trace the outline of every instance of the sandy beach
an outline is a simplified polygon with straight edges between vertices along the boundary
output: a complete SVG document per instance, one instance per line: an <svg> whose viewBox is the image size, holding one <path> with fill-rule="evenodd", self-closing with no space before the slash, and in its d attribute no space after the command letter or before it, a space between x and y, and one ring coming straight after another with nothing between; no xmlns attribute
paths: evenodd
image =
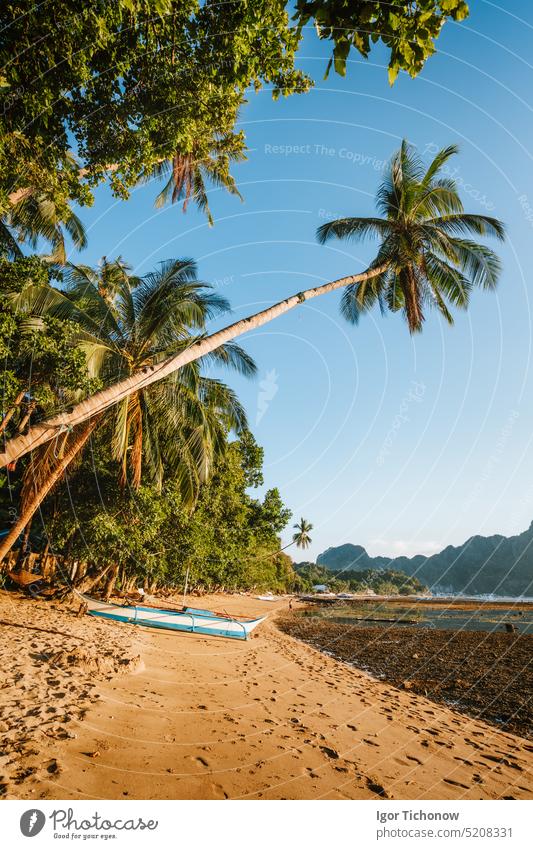
<svg viewBox="0 0 533 849"><path fill-rule="evenodd" d="M464 715L409 691L404 691L334 659L276 628L275 617L288 606L287 600L271 603L244 596L203 596L201 606L249 615L270 614L249 643L169 633L76 616L76 606L30 600L0 592L1 663L0 706L0 783L4 799L152 798L157 799L468 799L531 798L533 746L525 739Z"/></svg>

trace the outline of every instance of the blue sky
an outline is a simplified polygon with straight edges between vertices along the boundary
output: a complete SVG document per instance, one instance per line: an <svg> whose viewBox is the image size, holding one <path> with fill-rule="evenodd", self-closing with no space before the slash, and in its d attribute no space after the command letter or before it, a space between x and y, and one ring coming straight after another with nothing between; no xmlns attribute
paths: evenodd
<svg viewBox="0 0 533 849"><path fill-rule="evenodd" d="M314 524L311 558L330 546L349 541L364 545L371 554L429 553L477 534L517 533L533 520L533 409L531 349L530 263L533 238L533 109L532 10L526 0L511 0L504 5L475 0L468 22L447 25L423 73L415 80L402 76L391 90L387 82L385 50L377 49L368 61L352 57L345 79L332 74L323 80L328 49L309 32L300 53L300 63L317 81L311 93L273 102L268 91L252 94L239 120L250 147L248 161L234 170L245 203L215 190L209 196L216 223L214 229L192 208L184 216L178 207L154 209L155 185L141 187L127 203L112 198L106 187L98 190L94 207L81 213L89 231L89 247L77 259L90 264L120 254L142 274L167 257L195 257L202 277L230 299L236 317L252 313L293 292L362 269L372 256L373 243L334 243L320 247L313 236L318 225L336 216L373 214L373 197L386 161L405 136L428 158L439 147L457 141L462 151L451 165L467 210L495 215L506 222L509 239L500 251L505 267L498 293L476 293L468 313L457 314L455 327L450 329L435 315L429 315L423 335L411 339L400 317L370 314L355 328L340 318L338 293L315 300L241 340L257 362L260 376L253 382L227 375L246 405L252 429L265 451L265 487L278 486L295 519L302 515Z"/></svg>

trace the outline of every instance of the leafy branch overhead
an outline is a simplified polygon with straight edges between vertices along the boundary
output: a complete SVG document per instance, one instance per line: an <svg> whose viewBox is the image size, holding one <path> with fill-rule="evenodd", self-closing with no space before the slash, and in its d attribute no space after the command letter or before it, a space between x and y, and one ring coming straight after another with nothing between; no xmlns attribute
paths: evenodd
<svg viewBox="0 0 533 849"><path fill-rule="evenodd" d="M469 15L469 9L465 0L390 0L370 0L366 2L354 2L350 0L298 0L296 18L300 30L313 19L318 37L334 41L333 56L327 65L326 78L333 63L336 72L344 77L348 57L352 48L367 58L374 43L380 41L390 49L389 70L389 80L392 85L401 69L414 77L421 71L426 61L435 51L435 41L447 19L462 21Z"/></svg>
<svg viewBox="0 0 533 849"><path fill-rule="evenodd" d="M35 4L29 0L0 7L0 55L3 74L0 82L6 106L0 118L0 131L4 143L0 155L0 211L13 202L13 193L45 186L56 203L66 199L90 205L94 186L109 176L114 194L125 199L133 186L162 162L185 156L204 166L216 182L225 179L225 163L241 155L244 143L235 125L247 91L269 85L274 95L306 91L312 82L293 66L299 39L281 0L264 0L196 3L192 0L103 0L97 4L81 4L74 15L69 0L55 0L50 4ZM202 185L192 185L192 195L203 203ZM212 165L213 154L222 161L218 169ZM73 139L78 163L71 157Z"/></svg>
<svg viewBox="0 0 533 849"><path fill-rule="evenodd" d="M14 240L42 234L52 242L56 258L64 258L61 224L80 247L84 236L68 204L91 205L95 186L108 179L115 197L126 198L138 181L161 177L165 182L157 202L195 202L212 220L207 200L208 184L239 194L229 166L245 158L246 142L243 132L236 129L240 111L250 93L267 86L273 97L308 91L313 81L295 65L303 27L313 19L320 37L333 40L335 69L343 74L351 47L367 57L373 43L380 40L391 49L389 73L392 82L401 68L415 76L435 49L434 41L446 19L462 20L469 13L465 0L392 0L388 3L345 0L297 1L295 16L283 0L204 0L110 0L78 5L75 14L69 0L37 4L30 0L0 4L0 91L3 101L0 123L0 213L8 253L16 253Z"/></svg>

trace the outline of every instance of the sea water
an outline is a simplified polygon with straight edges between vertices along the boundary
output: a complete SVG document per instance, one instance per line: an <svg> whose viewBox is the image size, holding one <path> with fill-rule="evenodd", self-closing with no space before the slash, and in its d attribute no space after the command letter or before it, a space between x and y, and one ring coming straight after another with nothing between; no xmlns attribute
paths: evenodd
<svg viewBox="0 0 533 849"><path fill-rule="evenodd" d="M352 627L389 627L394 624L407 629L414 628L495 632L507 632L507 625L512 625L515 631L522 634L533 634L533 604L527 606L521 598L515 605L491 607L485 603L468 610L440 604L433 606L426 604L408 603L404 605L385 601L368 602L363 605L333 605L327 608L303 611L302 615L316 617ZM465 597L456 600L466 602ZM468 599L469 603L475 603L473 599Z"/></svg>

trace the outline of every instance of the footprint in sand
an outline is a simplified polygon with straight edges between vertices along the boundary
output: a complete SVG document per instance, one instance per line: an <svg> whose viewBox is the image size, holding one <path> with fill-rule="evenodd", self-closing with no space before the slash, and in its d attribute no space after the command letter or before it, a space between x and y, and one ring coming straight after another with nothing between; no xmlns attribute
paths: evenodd
<svg viewBox="0 0 533 849"><path fill-rule="evenodd" d="M340 757L338 752L335 750L329 747L325 746L319 746L320 750L328 757L332 759L337 759Z"/></svg>
<svg viewBox="0 0 533 849"><path fill-rule="evenodd" d="M368 789L382 798L386 798L387 799L391 798L382 785L375 781L370 778L367 778L367 785Z"/></svg>
<svg viewBox="0 0 533 849"><path fill-rule="evenodd" d="M470 786L455 780L448 778L444 778L443 781L448 784L455 786L460 787L467 790L471 789Z"/></svg>

